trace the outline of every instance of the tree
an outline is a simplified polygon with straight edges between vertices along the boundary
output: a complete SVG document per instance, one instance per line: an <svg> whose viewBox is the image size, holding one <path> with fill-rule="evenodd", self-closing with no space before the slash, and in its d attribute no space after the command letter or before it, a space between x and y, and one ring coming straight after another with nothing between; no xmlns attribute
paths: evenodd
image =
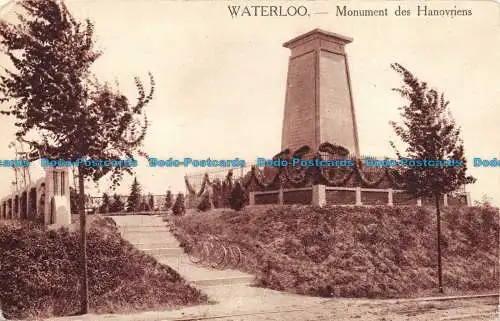
<svg viewBox="0 0 500 321"><path fill-rule="evenodd" d="M145 212L150 211L150 207L146 197L144 196L142 196L139 208L140 213L141 212Z"/></svg>
<svg viewBox="0 0 500 321"><path fill-rule="evenodd" d="M223 193L222 185L220 179L216 178L217 179L214 179L212 186L213 194L212 198L214 208L218 208L222 206L223 204L222 200L223 196L222 191Z"/></svg>
<svg viewBox="0 0 500 321"><path fill-rule="evenodd" d="M463 142L460 138L460 127L457 126L448 109L449 101L445 100L444 94L428 87L427 83L421 81L400 64L394 63L390 67L402 76L404 84L399 88L392 89L409 102L401 108L402 125L392 121L390 123L396 133L407 146L405 156L401 154L392 141L390 143L394 149L399 159L424 160L455 160L453 166L442 164L435 166L430 164L419 166L403 166L402 171L402 176L406 185L406 190L415 197L430 197L434 199L436 211L437 225L437 236L438 278L439 292L443 293L441 253L441 233L440 200L446 194L456 190L465 184L474 183L475 179L467 174L467 162L464 156L464 149Z"/></svg>
<svg viewBox="0 0 500 321"><path fill-rule="evenodd" d="M178 193L174 204L172 208L173 214L176 215L181 215L185 213L185 201L184 196L182 193Z"/></svg>
<svg viewBox="0 0 500 321"><path fill-rule="evenodd" d="M16 137L30 146L29 160L33 161L41 157L73 161L78 170L80 204L79 208L81 240L81 313L88 313L88 295L86 237L86 223L84 183L86 179L98 180L109 173L114 187L118 185L124 173L132 173L132 167L115 167L85 166L84 160L113 160L127 158L134 160L134 154L146 135L147 120L142 108L152 100L154 81L150 73L151 89L147 95L141 82L137 77L135 81L139 94L137 103L133 104L116 88L99 82L89 69L102 53L94 48L94 26L88 19L83 23L77 22L63 3L57 0L22 0L18 3L24 10L18 15L19 23L0 22L0 46L13 65L0 76L0 103L8 103L8 109L0 111L4 115L13 116L16 120Z"/></svg>
<svg viewBox="0 0 500 321"><path fill-rule="evenodd" d="M123 212L124 210L124 204L121 200L119 196L115 193L113 196L113 201L110 206L110 212L115 213Z"/></svg>
<svg viewBox="0 0 500 321"><path fill-rule="evenodd" d="M171 192L169 189L166 193L165 202L164 207L167 212L172 206L173 201L173 197Z"/></svg>
<svg viewBox="0 0 500 321"><path fill-rule="evenodd" d="M486 194L483 194L480 201L476 200L474 202L474 206L478 206L483 207L481 206L488 207L492 207L492 198Z"/></svg>
<svg viewBox="0 0 500 321"><path fill-rule="evenodd" d="M78 213L79 211L79 207L78 200L79 198L78 191L74 188L70 186L69 188L70 190L70 210L72 214Z"/></svg>
<svg viewBox="0 0 500 321"><path fill-rule="evenodd" d="M133 182L131 186L131 191L127 201L127 212L136 212L140 210L141 201L142 201L140 184L138 182L136 177L135 176Z"/></svg>
<svg viewBox="0 0 500 321"><path fill-rule="evenodd" d="M205 193L203 193L202 197L197 207L198 210L204 212L209 210L213 207L212 206L210 198L210 194L206 190Z"/></svg>
<svg viewBox="0 0 500 321"><path fill-rule="evenodd" d="M110 209L110 199L108 194L107 193L103 193L101 207L100 205L99 212L100 213L108 213Z"/></svg>
<svg viewBox="0 0 500 321"><path fill-rule="evenodd" d="M230 194L229 201L230 208L235 210L238 211L242 209L245 205L246 200L245 193L242 187L240 181L236 182Z"/></svg>

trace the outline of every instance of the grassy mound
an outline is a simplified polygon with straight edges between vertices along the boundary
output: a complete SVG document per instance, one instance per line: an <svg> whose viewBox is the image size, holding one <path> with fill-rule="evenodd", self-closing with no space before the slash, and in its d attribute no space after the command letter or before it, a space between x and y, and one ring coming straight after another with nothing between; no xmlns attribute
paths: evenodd
<svg viewBox="0 0 500 321"><path fill-rule="evenodd" d="M436 223L434 210L417 207L337 207L317 208L309 206L286 206L282 207L249 207L238 213L231 211L220 214L191 215L174 219L172 226L183 244L202 240L206 234L214 234L238 244L245 254L245 261L240 268L256 275L262 285L274 289L317 296L370 297L403 297L430 294L437 288ZM447 208L442 215L443 279L446 293L462 293L498 289L498 242L499 232L498 209L487 207Z"/></svg>
<svg viewBox="0 0 500 321"><path fill-rule="evenodd" d="M0 305L7 318L28 318L69 315L79 312L79 276L80 272L79 255L79 234L63 229L48 231L32 225L13 223L2 223L0 229ZM179 274L169 267L159 264L155 259L144 254L122 239L110 217L93 220L88 234L89 305L92 313L108 313L159 308L168 308L205 302L207 298L196 289L186 284Z"/></svg>

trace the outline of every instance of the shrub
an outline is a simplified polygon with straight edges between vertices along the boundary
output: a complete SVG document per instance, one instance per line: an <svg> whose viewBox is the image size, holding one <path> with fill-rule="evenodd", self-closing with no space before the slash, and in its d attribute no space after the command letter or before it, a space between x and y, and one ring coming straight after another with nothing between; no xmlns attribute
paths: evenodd
<svg viewBox="0 0 500 321"><path fill-rule="evenodd" d="M198 210L204 212L210 210L212 206L211 207L210 197L209 193L204 193L197 207Z"/></svg>
<svg viewBox="0 0 500 321"><path fill-rule="evenodd" d="M212 200L214 208L218 208L223 206L224 202L223 201L224 194L223 196L223 190L222 185L220 180L216 178L212 184L212 188L213 192Z"/></svg>
<svg viewBox="0 0 500 321"><path fill-rule="evenodd" d="M109 211L110 205L110 201L109 196L107 193L103 193L102 199L102 203L99 209L99 213L108 213Z"/></svg>
<svg viewBox="0 0 500 321"><path fill-rule="evenodd" d="M169 189L166 193L164 208L164 210L168 210L172 208L173 202L173 198L172 194L170 190Z"/></svg>
<svg viewBox="0 0 500 321"><path fill-rule="evenodd" d="M72 187L70 187L70 207L71 213L78 213L79 205L79 195L76 189Z"/></svg>
<svg viewBox="0 0 500 321"><path fill-rule="evenodd" d="M184 214L185 212L185 204L184 195L181 193L178 194L172 209L174 215L175 215L179 216Z"/></svg>
<svg viewBox="0 0 500 321"><path fill-rule="evenodd" d="M109 208L110 212L114 213L123 212L124 210L124 204L121 200L119 196L116 194L114 194L113 197L113 202L111 203Z"/></svg>
<svg viewBox="0 0 500 321"><path fill-rule="evenodd" d="M245 193L240 183L241 182L236 182L236 183L231 192L229 200L230 206L230 208L235 210L238 211L242 209L245 205L245 201L246 201L245 197Z"/></svg>

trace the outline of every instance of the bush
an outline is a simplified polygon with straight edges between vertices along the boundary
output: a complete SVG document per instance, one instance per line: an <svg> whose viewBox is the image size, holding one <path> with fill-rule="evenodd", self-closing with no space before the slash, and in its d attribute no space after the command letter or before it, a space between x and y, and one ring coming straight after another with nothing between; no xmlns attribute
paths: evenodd
<svg viewBox="0 0 500 321"><path fill-rule="evenodd" d="M120 197L116 194L115 193L113 197L113 201L111 204L109 208L109 211L112 213L116 213L123 212L125 208L125 206L123 202L121 201Z"/></svg>
<svg viewBox="0 0 500 321"><path fill-rule="evenodd" d="M155 206L153 205L155 205L154 198L152 194L149 194L148 199L148 205L151 211L154 211L155 210Z"/></svg>
<svg viewBox="0 0 500 321"><path fill-rule="evenodd" d="M238 211L242 209L245 205L246 197L245 198L245 193L240 183L241 182L236 182L236 183L231 192L229 199L230 208L235 210Z"/></svg>
<svg viewBox="0 0 500 321"><path fill-rule="evenodd" d="M109 196L107 193L103 193L102 199L102 203L99 209L99 213L108 213L110 208L110 201Z"/></svg>
<svg viewBox="0 0 500 321"><path fill-rule="evenodd" d="M165 210L167 211L171 209L173 204L173 198L172 194L170 190L168 190L166 194L165 200L164 209Z"/></svg>
<svg viewBox="0 0 500 321"><path fill-rule="evenodd" d="M223 200L224 195L223 194L223 188L220 180L216 178L213 182L212 185L213 194L212 199L213 204L214 208L218 208L222 207L224 203Z"/></svg>
<svg viewBox="0 0 500 321"><path fill-rule="evenodd" d="M210 210L212 206L211 207L210 197L209 193L204 193L197 207L198 210L203 212L208 211Z"/></svg>
<svg viewBox="0 0 500 321"><path fill-rule="evenodd" d="M184 214L185 212L185 204L184 195L181 193L179 193L172 208L172 210L173 214L179 216Z"/></svg>

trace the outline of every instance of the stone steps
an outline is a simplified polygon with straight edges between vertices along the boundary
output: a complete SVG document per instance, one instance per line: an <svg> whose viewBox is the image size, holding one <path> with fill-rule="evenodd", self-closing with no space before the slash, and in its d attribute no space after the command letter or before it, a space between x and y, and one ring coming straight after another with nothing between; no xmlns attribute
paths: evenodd
<svg viewBox="0 0 500 321"><path fill-rule="evenodd" d="M250 285L254 280L254 276L238 271L229 269L225 270L214 269L210 267L193 264L189 261L188 256L184 253L177 240L166 226L161 217L150 216L124 215L113 217L123 238L127 240L139 249L151 256L155 258L161 263L169 266L175 270L184 277L187 281L196 286L202 288L209 287L211 288L219 286L225 287L229 285L242 286Z"/></svg>
<svg viewBox="0 0 500 321"><path fill-rule="evenodd" d="M172 242L154 243L134 243L134 244L137 248L141 250L152 249L173 248L175 248L179 247L179 243L176 241L170 241Z"/></svg>
<svg viewBox="0 0 500 321"><path fill-rule="evenodd" d="M173 247L169 248L154 248L140 249L143 251L149 255L150 255L154 257L159 260L164 258L167 257L178 257L181 253L182 255L182 251L180 248L176 247Z"/></svg>
<svg viewBox="0 0 500 321"><path fill-rule="evenodd" d="M253 283L255 277L239 271L227 269L225 270L220 270L206 266L195 265L189 262L186 256L183 255L179 257L171 257L159 259L159 262L168 265L185 277L187 281L198 286L232 285L249 285Z"/></svg>

